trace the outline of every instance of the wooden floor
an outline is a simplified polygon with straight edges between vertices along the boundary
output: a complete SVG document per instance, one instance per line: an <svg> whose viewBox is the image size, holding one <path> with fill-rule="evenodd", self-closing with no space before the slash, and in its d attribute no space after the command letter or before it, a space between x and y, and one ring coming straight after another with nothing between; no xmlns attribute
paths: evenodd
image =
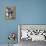
<svg viewBox="0 0 46 46"><path fill-rule="evenodd" d="M9 46L46 46L46 42L44 41L38 41L32 42L31 40L25 41L26 40L21 40L19 44L11 45ZM0 46L8 46L8 44L0 44Z"/></svg>

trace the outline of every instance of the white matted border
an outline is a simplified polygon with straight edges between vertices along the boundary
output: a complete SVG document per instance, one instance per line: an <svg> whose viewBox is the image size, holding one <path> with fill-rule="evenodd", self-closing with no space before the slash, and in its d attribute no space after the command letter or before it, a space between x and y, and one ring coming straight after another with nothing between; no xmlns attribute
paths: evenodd
<svg viewBox="0 0 46 46"><path fill-rule="evenodd" d="M20 25L18 25L18 43L20 43Z"/></svg>

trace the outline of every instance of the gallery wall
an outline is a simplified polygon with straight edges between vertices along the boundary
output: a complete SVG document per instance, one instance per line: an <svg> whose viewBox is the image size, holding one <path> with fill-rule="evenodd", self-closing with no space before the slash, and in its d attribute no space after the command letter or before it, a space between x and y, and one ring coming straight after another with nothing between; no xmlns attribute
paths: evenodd
<svg viewBox="0 0 46 46"><path fill-rule="evenodd" d="M17 25L20 24L46 24L46 0L0 0L0 44L4 43L2 44L6 43L7 44L8 43L8 39L7 38L9 33L12 32L16 32L17 35L18 30L17 29ZM9 21L11 20L5 20L5 7L8 6L14 6L12 5L16 6L16 19L14 20ZM18 37L16 40L16 44L17 42Z"/></svg>

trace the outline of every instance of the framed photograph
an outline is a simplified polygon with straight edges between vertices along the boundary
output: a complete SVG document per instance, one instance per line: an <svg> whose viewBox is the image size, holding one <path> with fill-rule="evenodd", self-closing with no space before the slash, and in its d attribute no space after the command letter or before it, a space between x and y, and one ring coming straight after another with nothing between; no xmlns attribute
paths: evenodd
<svg viewBox="0 0 46 46"><path fill-rule="evenodd" d="M19 25L18 26L18 34L21 34L19 35L18 35L20 40L19 41L24 39L25 40L38 41L46 41L46 25L37 25L25 24L21 24Z"/></svg>
<svg viewBox="0 0 46 46"><path fill-rule="evenodd" d="M9 20L15 19L16 17L16 6L7 6L5 9L5 18Z"/></svg>

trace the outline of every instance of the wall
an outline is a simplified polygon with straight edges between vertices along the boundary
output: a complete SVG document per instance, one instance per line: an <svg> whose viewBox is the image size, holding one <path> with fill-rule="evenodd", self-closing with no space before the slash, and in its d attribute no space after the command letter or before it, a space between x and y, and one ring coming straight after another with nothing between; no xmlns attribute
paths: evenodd
<svg viewBox="0 0 46 46"><path fill-rule="evenodd" d="M0 44L4 43L2 44L7 43L8 43L8 41L7 37L10 31L11 32L16 32L17 34L17 24L46 24L46 0L0 0ZM4 11L6 10L4 10L6 6L8 6L9 5L15 5L16 7L16 20L8 21L5 20L5 12ZM17 43L17 40L16 41Z"/></svg>
<svg viewBox="0 0 46 46"><path fill-rule="evenodd" d="M17 0L16 3L17 11L17 15L19 18L20 22L18 23L25 24L46 24L46 19L45 21L46 17L46 0L18 0L20 1Z"/></svg>

